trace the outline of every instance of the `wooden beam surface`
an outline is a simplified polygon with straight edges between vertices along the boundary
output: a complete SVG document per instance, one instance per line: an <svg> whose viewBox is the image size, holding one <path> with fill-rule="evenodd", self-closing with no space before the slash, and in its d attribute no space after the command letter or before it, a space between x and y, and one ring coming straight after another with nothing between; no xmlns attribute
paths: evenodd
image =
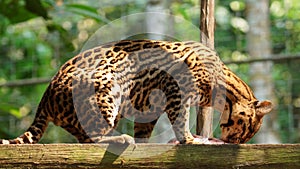
<svg viewBox="0 0 300 169"><path fill-rule="evenodd" d="M267 168L282 169L286 168L293 169L300 169L300 144L255 145L253 144L233 145L229 144L223 145L184 145L162 144L140 144L125 146L121 146L102 144L37 144L35 145L0 145L0 168L144 168L157 168L161 169L168 168L227 168L247 168L252 169Z"/></svg>

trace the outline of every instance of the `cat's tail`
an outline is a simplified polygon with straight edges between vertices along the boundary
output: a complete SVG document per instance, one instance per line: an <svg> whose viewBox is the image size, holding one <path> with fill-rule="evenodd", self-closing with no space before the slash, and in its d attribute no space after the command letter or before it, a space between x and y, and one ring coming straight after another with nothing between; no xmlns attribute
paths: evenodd
<svg viewBox="0 0 300 169"><path fill-rule="evenodd" d="M30 131L26 131L25 133L14 139L7 140L3 139L0 139L0 144L32 144L37 143L40 137L38 134L38 136L34 136L33 134L34 133Z"/></svg>
<svg viewBox="0 0 300 169"><path fill-rule="evenodd" d="M14 139L7 139L9 140L4 139L0 139L0 144L32 144L36 143L40 140L48 125L50 121L52 121L53 120L49 118L51 117L44 111L45 109L43 108L44 106L40 104L37 110L37 112L33 122L26 132L25 132L21 135L18 137Z"/></svg>
<svg viewBox="0 0 300 169"><path fill-rule="evenodd" d="M46 117L48 116L43 116L42 113L38 113L35 118L34 123L33 121L32 125L27 129L28 130L18 137L14 139L4 140L6 139L0 139L0 144L32 144L36 143L40 140L48 125L49 121L50 120Z"/></svg>

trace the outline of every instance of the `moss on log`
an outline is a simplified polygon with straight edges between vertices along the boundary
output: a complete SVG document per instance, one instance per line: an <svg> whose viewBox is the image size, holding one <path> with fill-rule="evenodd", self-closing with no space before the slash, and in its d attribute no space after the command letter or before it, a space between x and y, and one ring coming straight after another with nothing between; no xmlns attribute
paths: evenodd
<svg viewBox="0 0 300 169"><path fill-rule="evenodd" d="M252 145L253 144L233 145L229 144L223 145L183 145L161 144L141 144L125 146L121 146L102 144L38 144L34 145L0 145L0 168L121 168L157 168L161 169L168 168L227 168L247 168L251 169L266 168L300 168L300 144Z"/></svg>

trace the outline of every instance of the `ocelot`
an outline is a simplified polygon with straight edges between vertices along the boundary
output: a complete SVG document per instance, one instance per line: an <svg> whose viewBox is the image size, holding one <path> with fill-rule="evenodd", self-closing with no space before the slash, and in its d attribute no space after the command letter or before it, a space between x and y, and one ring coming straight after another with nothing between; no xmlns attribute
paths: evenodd
<svg viewBox="0 0 300 169"><path fill-rule="evenodd" d="M191 105L202 106L211 106L220 112L221 140L228 143L245 143L258 131L262 123L263 116L272 110L272 103L268 101L258 101L249 87L221 62L216 52L206 47L201 43L189 41L185 42L173 42L146 40L123 40L102 45L85 51L66 62L52 79L39 104L36 115L32 124L25 133L15 139L7 140L1 139L0 144L11 144L38 143L50 121L56 125L60 126L75 136L80 143L101 143L105 137L115 128L120 118L134 117L134 137L136 142L146 142L150 136L154 126L162 113L166 113L178 140L183 144L200 144L199 140L195 139L189 130L189 110ZM118 136L127 142L128 135Z"/></svg>

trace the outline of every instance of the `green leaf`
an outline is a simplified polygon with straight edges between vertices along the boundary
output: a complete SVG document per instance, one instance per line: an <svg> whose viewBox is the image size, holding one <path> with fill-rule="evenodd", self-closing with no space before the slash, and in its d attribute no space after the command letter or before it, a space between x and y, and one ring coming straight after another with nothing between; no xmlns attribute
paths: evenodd
<svg viewBox="0 0 300 169"><path fill-rule="evenodd" d="M36 17L39 16L41 16L45 18L46 19L48 18L47 13L47 11L43 6L40 0L25 0L25 4L24 1L7 0L5 1L0 1L0 14L1 14L10 20L10 23L14 24L15 23L23 22Z"/></svg>
<svg viewBox="0 0 300 169"><path fill-rule="evenodd" d="M83 16L92 18L99 22L109 23L110 21L108 20L104 17L99 15L96 8L91 7L86 5L78 4L68 4L65 6L68 11L69 9L69 11Z"/></svg>
<svg viewBox="0 0 300 169"><path fill-rule="evenodd" d="M32 13L36 14L37 16L41 16L45 19L49 19L47 10L45 8L41 2L40 0L25 0L25 8Z"/></svg>
<svg viewBox="0 0 300 169"><path fill-rule="evenodd" d="M19 119L21 119L23 117L19 110L15 109L11 109L10 112L10 114L14 116Z"/></svg>
<svg viewBox="0 0 300 169"><path fill-rule="evenodd" d="M10 23L14 24L17 23L25 21L35 17L37 17L23 8L17 7L9 7L9 9L8 10L4 10L0 12L9 19Z"/></svg>

